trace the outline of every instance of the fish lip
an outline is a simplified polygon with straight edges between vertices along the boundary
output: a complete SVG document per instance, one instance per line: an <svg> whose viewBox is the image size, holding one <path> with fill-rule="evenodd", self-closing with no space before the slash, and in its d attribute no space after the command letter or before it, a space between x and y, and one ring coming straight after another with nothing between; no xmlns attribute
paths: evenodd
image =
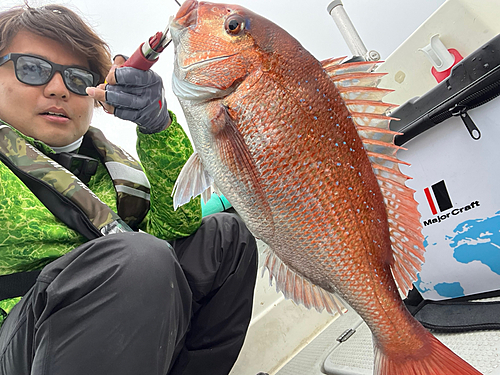
<svg viewBox="0 0 500 375"><path fill-rule="evenodd" d="M195 25L197 24L198 14L198 1L194 0L186 0L182 5L175 17L172 21L171 26L175 28L180 29Z"/></svg>
<svg viewBox="0 0 500 375"><path fill-rule="evenodd" d="M181 80L175 73L172 80L172 89L176 96L180 99L186 100L194 102L200 102L222 98L232 93L236 89L233 87L226 89L220 89L213 87L201 86L185 81Z"/></svg>
<svg viewBox="0 0 500 375"><path fill-rule="evenodd" d="M220 56L192 63L192 64L181 66L179 64L179 68L184 71L191 69L195 67L199 67L212 63L216 61L222 61L231 57L237 55L236 53L228 55Z"/></svg>

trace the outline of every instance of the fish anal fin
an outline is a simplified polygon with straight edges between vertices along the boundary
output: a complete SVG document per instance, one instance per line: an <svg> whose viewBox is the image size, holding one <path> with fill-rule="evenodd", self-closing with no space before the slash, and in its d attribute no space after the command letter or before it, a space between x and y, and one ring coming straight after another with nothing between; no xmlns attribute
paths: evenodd
<svg viewBox="0 0 500 375"><path fill-rule="evenodd" d="M303 277L292 270L283 262L279 258L272 250L268 249L268 253L264 265L269 270L270 283L272 286L273 278L276 284L276 289L284 294L285 298L293 300L296 304L300 304L309 309L314 308L319 312L326 310L329 314L333 315L337 313L342 314L346 312L346 308L338 297L320 287L315 285Z"/></svg>
<svg viewBox="0 0 500 375"><path fill-rule="evenodd" d="M204 168L198 153L194 152L190 157L182 169L175 183L172 193L174 205L174 210L175 210L182 205L188 203L193 198L203 193L205 202L210 198L211 191L210 188L214 181ZM210 194L205 193L209 188Z"/></svg>

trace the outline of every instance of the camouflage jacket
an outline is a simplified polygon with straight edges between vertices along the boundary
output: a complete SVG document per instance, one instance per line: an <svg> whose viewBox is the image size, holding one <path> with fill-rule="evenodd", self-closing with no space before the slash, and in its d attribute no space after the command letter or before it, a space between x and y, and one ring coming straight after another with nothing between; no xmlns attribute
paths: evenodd
<svg viewBox="0 0 500 375"><path fill-rule="evenodd" d="M13 173L7 166L0 162L0 247L0 275L38 269L85 242L86 238L66 226L51 213ZM182 128L177 122L175 115L171 112L172 124L168 129L156 134L143 134L138 132L137 150L141 163L151 185L150 196L151 205L148 213L139 228L161 239L169 240L189 235L197 229L201 222L201 207L199 197L174 212L171 194L174 183L182 167L193 151L190 142ZM105 167L100 163L96 173L88 183L89 189L113 210L117 211L116 193L111 179ZM46 154L51 151L49 147L26 137L27 141ZM0 301L0 307L8 312L16 301Z"/></svg>

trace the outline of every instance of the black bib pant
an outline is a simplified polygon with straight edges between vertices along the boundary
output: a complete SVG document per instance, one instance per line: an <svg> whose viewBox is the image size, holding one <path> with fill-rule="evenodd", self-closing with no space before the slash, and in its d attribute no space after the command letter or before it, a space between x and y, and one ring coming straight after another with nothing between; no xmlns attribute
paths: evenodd
<svg viewBox="0 0 500 375"><path fill-rule="evenodd" d="M171 246L166 242L144 233L126 233L114 234L87 242L46 266L31 289L13 309L0 329L0 375L193 375L204 374L219 375L228 374L238 356L250 321L257 266L256 241L241 220L236 215L223 213L204 217L201 227L193 235L173 242Z"/></svg>

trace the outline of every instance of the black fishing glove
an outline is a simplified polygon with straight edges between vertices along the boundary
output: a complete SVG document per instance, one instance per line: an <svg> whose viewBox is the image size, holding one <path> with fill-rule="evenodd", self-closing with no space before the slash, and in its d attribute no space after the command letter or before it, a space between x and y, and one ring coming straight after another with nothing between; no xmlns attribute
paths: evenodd
<svg viewBox="0 0 500 375"><path fill-rule="evenodd" d="M160 76L152 70L144 71L129 67L120 67L115 70L116 85L106 85L106 103L115 106L114 115L122 119L131 121L137 124L141 133L150 134L160 132L166 128L170 121L169 114L167 108L162 80Z"/></svg>

